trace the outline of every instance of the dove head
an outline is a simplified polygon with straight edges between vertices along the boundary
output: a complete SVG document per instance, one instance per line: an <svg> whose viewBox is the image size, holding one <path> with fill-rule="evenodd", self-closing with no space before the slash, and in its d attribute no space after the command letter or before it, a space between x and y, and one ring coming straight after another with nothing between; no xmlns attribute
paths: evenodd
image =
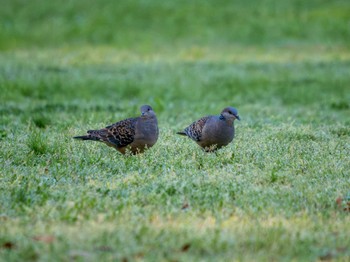
<svg viewBox="0 0 350 262"><path fill-rule="evenodd" d="M224 118L228 120L234 121L236 119L240 120L240 117L238 116L238 112L236 108L230 107L226 107L226 108L222 110L221 115Z"/></svg>
<svg viewBox="0 0 350 262"><path fill-rule="evenodd" d="M155 113L152 108L151 106L147 105L143 105L143 107L142 105L140 109L141 113L141 117L146 118L150 118L155 117Z"/></svg>

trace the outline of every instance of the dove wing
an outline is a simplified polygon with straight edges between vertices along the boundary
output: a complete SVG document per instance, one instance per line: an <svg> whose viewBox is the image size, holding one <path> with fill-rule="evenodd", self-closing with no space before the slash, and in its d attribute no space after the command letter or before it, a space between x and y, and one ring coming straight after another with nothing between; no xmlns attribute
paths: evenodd
<svg viewBox="0 0 350 262"><path fill-rule="evenodd" d="M105 128L98 130L90 130L89 129L88 134L97 138L101 141L110 144L112 144L118 147L124 147L128 145L134 141L136 123L138 118L130 118L118 122L114 124L110 125Z"/></svg>
<svg viewBox="0 0 350 262"><path fill-rule="evenodd" d="M186 128L185 128L184 132L185 132L187 136L196 141L200 141L202 136L202 132L205 125L210 116L205 116L207 117L203 117L198 120L194 122Z"/></svg>

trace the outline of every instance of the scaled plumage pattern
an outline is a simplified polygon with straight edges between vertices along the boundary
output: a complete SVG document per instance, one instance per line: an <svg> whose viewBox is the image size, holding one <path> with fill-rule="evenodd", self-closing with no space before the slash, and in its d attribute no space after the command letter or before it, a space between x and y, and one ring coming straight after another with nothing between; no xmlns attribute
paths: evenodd
<svg viewBox="0 0 350 262"><path fill-rule="evenodd" d="M90 140L102 142L114 148L124 155L129 150L133 154L142 153L145 149L153 146L157 141L159 133L156 115L151 106L147 105L143 105L141 108L141 116L139 117L125 119L99 130L89 130L87 135L74 137L75 139L86 140Z"/></svg>
<svg viewBox="0 0 350 262"><path fill-rule="evenodd" d="M232 107L225 107L219 116L205 116L194 122L183 130L184 131L177 132L177 134L187 136L193 140L207 152L215 151L220 148L229 144L233 140L235 132L234 125L234 120L236 119L241 120L236 109Z"/></svg>

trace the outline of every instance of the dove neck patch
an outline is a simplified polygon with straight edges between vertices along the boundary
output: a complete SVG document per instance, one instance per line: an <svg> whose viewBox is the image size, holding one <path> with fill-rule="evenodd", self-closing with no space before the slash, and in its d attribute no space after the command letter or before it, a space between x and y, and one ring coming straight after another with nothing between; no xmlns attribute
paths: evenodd
<svg viewBox="0 0 350 262"><path fill-rule="evenodd" d="M220 120L225 120L225 117L221 114L219 117Z"/></svg>

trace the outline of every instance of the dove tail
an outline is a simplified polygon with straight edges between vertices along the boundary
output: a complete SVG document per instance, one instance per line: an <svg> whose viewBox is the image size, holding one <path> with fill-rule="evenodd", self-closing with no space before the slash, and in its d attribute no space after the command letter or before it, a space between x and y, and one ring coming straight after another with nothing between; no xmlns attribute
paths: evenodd
<svg viewBox="0 0 350 262"><path fill-rule="evenodd" d="M99 140L99 139L90 135L87 135L83 136L77 136L73 137L74 139L87 140L92 140L96 141Z"/></svg>
<svg viewBox="0 0 350 262"><path fill-rule="evenodd" d="M181 132L177 132L176 134L183 135L183 136L187 136L187 134L183 131L179 131Z"/></svg>

